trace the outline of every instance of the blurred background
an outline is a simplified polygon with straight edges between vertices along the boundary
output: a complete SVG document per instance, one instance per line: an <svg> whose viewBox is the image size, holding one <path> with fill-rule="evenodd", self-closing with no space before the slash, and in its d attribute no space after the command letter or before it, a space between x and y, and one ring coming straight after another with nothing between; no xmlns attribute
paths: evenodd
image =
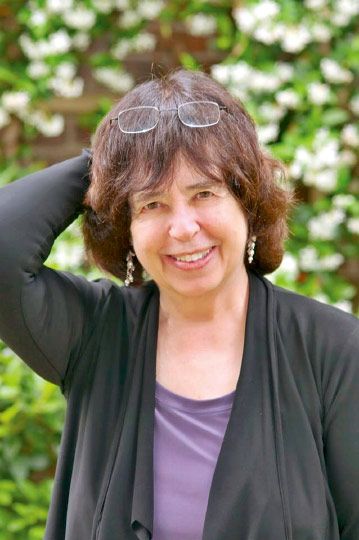
<svg viewBox="0 0 359 540"><path fill-rule="evenodd" d="M257 124L260 141L267 151L284 162L299 202L291 218L291 233L281 267L269 277L273 282L355 314L359 312L359 202L358 198L359 98L359 0L245 0L234 2L219 0L200 1L158 0L0 0L0 186L53 163L76 155L91 143L91 135L102 117L120 97L138 83L180 66L209 73L244 103ZM43 537L65 410L65 401L58 388L35 375L0 341L0 540L39 540ZM57 240L46 264L60 270L67 270L95 279L104 275L85 260L78 219Z"/></svg>

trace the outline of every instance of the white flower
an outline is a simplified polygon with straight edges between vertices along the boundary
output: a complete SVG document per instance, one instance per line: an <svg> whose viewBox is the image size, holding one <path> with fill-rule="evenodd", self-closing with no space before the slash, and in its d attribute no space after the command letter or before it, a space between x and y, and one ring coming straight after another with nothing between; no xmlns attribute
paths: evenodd
<svg viewBox="0 0 359 540"><path fill-rule="evenodd" d="M258 41L267 45L271 45L277 41L277 37L274 31L273 32L273 27L265 23L259 26L255 29L253 33L253 37Z"/></svg>
<svg viewBox="0 0 359 540"><path fill-rule="evenodd" d="M220 83L224 85L227 85L230 79L231 73L231 66L222 64L216 64L211 66L211 76Z"/></svg>
<svg viewBox="0 0 359 540"><path fill-rule="evenodd" d="M115 59L123 60L132 49L132 45L130 40L126 39L121 39L119 42L112 47L111 52Z"/></svg>
<svg viewBox="0 0 359 540"><path fill-rule="evenodd" d="M133 10L126 10L121 14L119 18L119 22L120 26L125 28L137 25L138 23L142 21L142 17L137 11Z"/></svg>
<svg viewBox="0 0 359 540"><path fill-rule="evenodd" d="M351 17L344 13L336 12L331 16L331 21L334 26L343 27L349 24Z"/></svg>
<svg viewBox="0 0 359 540"><path fill-rule="evenodd" d="M165 5L163 1L157 0L142 0L138 5L138 11L142 17L150 20L154 19L158 16Z"/></svg>
<svg viewBox="0 0 359 540"><path fill-rule="evenodd" d="M244 85L237 85L231 84L228 88L228 89L233 96L235 98L239 100L244 103L250 98L247 89Z"/></svg>
<svg viewBox="0 0 359 540"><path fill-rule="evenodd" d="M92 0L92 3L94 7L98 12L107 14L110 13L113 7L113 3L112 0Z"/></svg>
<svg viewBox="0 0 359 540"><path fill-rule="evenodd" d="M312 173L312 184L319 190L325 192L329 192L334 190L337 186L337 169L324 169L324 170L317 172Z"/></svg>
<svg viewBox="0 0 359 540"><path fill-rule="evenodd" d="M310 34L307 28L303 24L298 26L287 26L282 37L281 42L282 47L284 51L292 53L297 53L302 51L305 47L311 40Z"/></svg>
<svg viewBox="0 0 359 540"><path fill-rule="evenodd" d="M352 81L353 75L350 71L343 68L335 60L327 58L323 58L320 63L320 68L322 72L324 77L329 81L327 82L336 83L347 83Z"/></svg>
<svg viewBox="0 0 359 540"><path fill-rule="evenodd" d="M345 26L349 24L352 17L354 17L359 14L359 4L358 0L336 0L334 8L335 10L331 19L333 24L340 27Z"/></svg>
<svg viewBox="0 0 359 540"><path fill-rule="evenodd" d="M56 68L56 75L61 78L66 79L72 79L75 75L77 70L76 65L70 62L61 62Z"/></svg>
<svg viewBox="0 0 359 540"><path fill-rule="evenodd" d="M337 269L338 267L342 265L345 259L344 258L342 254L336 253L334 254L328 255L320 259L319 263L322 270L332 271Z"/></svg>
<svg viewBox="0 0 359 540"><path fill-rule="evenodd" d="M281 274L291 281L295 281L297 279L299 271L297 259L293 255L289 253L285 253L279 268L274 272L273 271L272 276L276 277Z"/></svg>
<svg viewBox="0 0 359 540"><path fill-rule="evenodd" d="M255 92L261 93L262 92L273 92L277 90L281 83L280 79L276 75L267 72L255 71L253 70L249 79L246 83L249 87L251 89Z"/></svg>
<svg viewBox="0 0 359 540"><path fill-rule="evenodd" d="M248 34L252 33L256 26L257 22L256 18L250 9L246 8L237 8L233 10L233 16L239 29Z"/></svg>
<svg viewBox="0 0 359 540"><path fill-rule="evenodd" d="M48 65L44 62L40 60L38 61L34 61L28 64L27 69L27 73L31 79L38 79L42 77L46 76L50 73L50 69Z"/></svg>
<svg viewBox="0 0 359 540"><path fill-rule="evenodd" d="M30 97L28 93L24 91L19 91L17 92L4 92L2 95L2 104L5 110L9 112L18 112L19 109L26 109L30 101Z"/></svg>
<svg viewBox="0 0 359 540"><path fill-rule="evenodd" d="M65 22L69 27L74 28L78 30L88 30L93 27L96 21L96 15L94 11L89 10L82 6L78 6L77 8L67 11L63 14L63 18Z"/></svg>
<svg viewBox="0 0 359 540"><path fill-rule="evenodd" d="M258 138L261 144L265 144L272 141L276 140L277 137L279 132L279 128L277 124L272 123L264 126L258 126L257 129L258 134Z"/></svg>
<svg viewBox="0 0 359 540"><path fill-rule="evenodd" d="M295 154L294 158L297 163L305 167L311 164L313 155L309 152L309 150L304 147L298 147L295 153Z"/></svg>
<svg viewBox="0 0 359 540"><path fill-rule="evenodd" d="M354 234L359 234L359 218L356 218L352 217L354 218L349 218L347 221L347 227L350 232Z"/></svg>
<svg viewBox="0 0 359 540"><path fill-rule="evenodd" d="M42 26L47 23L47 18L46 13L42 10L36 10L31 14L29 22L31 26Z"/></svg>
<svg viewBox="0 0 359 540"><path fill-rule="evenodd" d="M332 166L334 167L338 165L339 161L339 144L338 140L334 139L328 139L327 141L323 141L317 138L314 142L313 146L315 150L314 157L312 164L314 168L318 169Z"/></svg>
<svg viewBox="0 0 359 540"><path fill-rule="evenodd" d="M138 34L134 40L133 45L134 43L134 49L136 52L140 52L152 50L155 48L156 44L156 39L154 35L150 33L146 32L143 32Z"/></svg>
<svg viewBox="0 0 359 540"><path fill-rule="evenodd" d="M331 240L335 237L337 230L338 225L342 223L345 219L345 214L343 210L338 208L334 208L331 210L323 213L317 216L310 219L308 223L308 228L309 234L312 239Z"/></svg>
<svg viewBox="0 0 359 540"><path fill-rule="evenodd" d="M320 149L323 143L325 143L329 140L330 136L330 132L328 127L323 127L318 129L315 135L314 146L315 148Z"/></svg>
<svg viewBox="0 0 359 540"><path fill-rule="evenodd" d="M217 27L217 23L215 17L201 13L197 13L199 14L194 15L186 20L186 25L189 31L192 35L203 36L215 33Z"/></svg>
<svg viewBox="0 0 359 540"><path fill-rule="evenodd" d="M258 21L263 20L267 20L275 17L279 13L280 9L279 5L275 1L271 0L262 0L256 4L254 4L252 8L252 12L257 20Z"/></svg>
<svg viewBox="0 0 359 540"><path fill-rule="evenodd" d="M313 271L317 270L319 265L318 262L318 254L315 248L311 246L307 246L299 251L298 256L299 254L299 265L302 270L307 271Z"/></svg>
<svg viewBox="0 0 359 540"><path fill-rule="evenodd" d="M1 129L7 125L10 121L10 116L6 110L0 107L0 129Z"/></svg>
<svg viewBox="0 0 359 540"><path fill-rule="evenodd" d="M346 300L342 300L332 304L332 305L346 312L351 313L352 313L352 305L350 301Z"/></svg>
<svg viewBox="0 0 359 540"><path fill-rule="evenodd" d="M294 90L288 89L281 91L276 94L276 100L281 106L293 109L297 107L300 103L300 97Z"/></svg>
<svg viewBox="0 0 359 540"><path fill-rule="evenodd" d="M332 199L332 202L334 206L340 208L345 209L355 203L356 200L354 196L350 194L337 194L339 195L335 195Z"/></svg>
<svg viewBox="0 0 359 540"><path fill-rule="evenodd" d="M289 167L289 173L291 177L292 178L297 180L300 179L303 173L303 169L301 165L297 162L295 161L291 163Z"/></svg>
<svg viewBox="0 0 359 540"><path fill-rule="evenodd" d="M40 41L35 44L26 34L22 34L19 38L19 43L25 55L30 59L35 60L42 59L43 55L40 51Z"/></svg>
<svg viewBox="0 0 359 540"><path fill-rule="evenodd" d="M323 293L319 293L315 295L314 294L313 298L318 301L322 303L329 304L329 300L328 296ZM320 270L319 264L317 269Z"/></svg>
<svg viewBox="0 0 359 540"><path fill-rule="evenodd" d="M359 94L356 94L351 100L349 104L349 105L351 109L354 114L359 115Z"/></svg>
<svg viewBox="0 0 359 540"><path fill-rule="evenodd" d="M125 11L125 10L129 8L129 0L114 0L114 7L118 8L117 9Z"/></svg>
<svg viewBox="0 0 359 540"><path fill-rule="evenodd" d="M70 244L65 242L61 242L56 248L52 254L50 262L57 265L62 268L70 269L74 267L79 267L83 261L83 257L84 251L82 245L74 244Z"/></svg>
<svg viewBox="0 0 359 540"><path fill-rule="evenodd" d="M305 7L306 7L313 10L320 10L325 7L327 6L327 0L306 0L304 1Z"/></svg>
<svg viewBox="0 0 359 540"><path fill-rule="evenodd" d="M314 40L320 42L328 42L331 38L332 35L330 29L326 26L322 24L316 23L318 24L314 24L311 28L311 33Z"/></svg>
<svg viewBox="0 0 359 540"><path fill-rule="evenodd" d="M81 51L83 51L87 49L90 43L90 36L84 32L80 32L75 34L72 38L73 47Z"/></svg>
<svg viewBox="0 0 359 540"><path fill-rule="evenodd" d="M104 68L99 68L94 71L94 75L96 79L100 82L104 84L112 90L121 93L125 93L131 89L134 85L134 81L131 75L119 69L110 68L102 67Z"/></svg>
<svg viewBox="0 0 359 540"><path fill-rule="evenodd" d="M46 9L51 13L63 13L71 9L73 5L73 0L47 0L46 5Z"/></svg>
<svg viewBox="0 0 359 540"><path fill-rule="evenodd" d="M49 36L47 55L48 54L60 54L65 53L69 51L71 47L71 39L66 30L59 30Z"/></svg>
<svg viewBox="0 0 359 540"><path fill-rule="evenodd" d="M358 14L359 14L359 4L358 0L335 0L335 9L339 12L345 14L349 16L354 16Z"/></svg>
<svg viewBox="0 0 359 540"><path fill-rule="evenodd" d="M251 76L254 72L250 65L243 61L240 61L235 64L227 67L231 70L231 80L234 84L238 84L236 83L247 85Z"/></svg>
<svg viewBox="0 0 359 540"><path fill-rule="evenodd" d="M293 66L288 63L282 62L278 62L276 66L276 73L282 83L284 83L289 81L293 78L294 74L294 70Z"/></svg>
<svg viewBox="0 0 359 540"><path fill-rule="evenodd" d="M44 135L48 137L54 137L59 136L63 132L64 128L64 119L62 115L56 114L51 117L47 116L43 111L34 111L28 115L27 121L33 125Z"/></svg>
<svg viewBox="0 0 359 540"><path fill-rule="evenodd" d="M284 108L276 104L268 102L264 102L259 108L258 111L261 116L264 120L268 122L275 121L279 121L285 115L286 111Z"/></svg>
<svg viewBox="0 0 359 540"><path fill-rule="evenodd" d="M353 124L347 124L343 129L341 133L341 138L343 143L356 149L359 145L359 131L357 127Z"/></svg>
<svg viewBox="0 0 359 540"><path fill-rule="evenodd" d="M54 90L55 94L62 97L69 98L75 98L81 96L83 91L84 86L84 82L82 78L78 77L72 80L61 77L55 77L48 82L48 87Z"/></svg>
<svg viewBox="0 0 359 540"><path fill-rule="evenodd" d="M317 82L313 82L308 85L308 98L310 102L316 105L321 105L327 103L330 99L330 88L328 85Z"/></svg>

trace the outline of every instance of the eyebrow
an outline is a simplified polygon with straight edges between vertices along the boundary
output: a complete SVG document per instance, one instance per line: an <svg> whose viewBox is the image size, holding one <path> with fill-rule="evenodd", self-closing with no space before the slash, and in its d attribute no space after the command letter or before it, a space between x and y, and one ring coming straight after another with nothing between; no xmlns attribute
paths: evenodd
<svg viewBox="0 0 359 540"><path fill-rule="evenodd" d="M144 190L133 194L133 203L140 203L151 198L155 198L158 197L163 196L164 192L163 190L152 191L150 190ZM194 191L198 189L207 189L215 187L213 186L223 185L223 182L212 180L202 180L190 185L186 186L185 190L188 192Z"/></svg>

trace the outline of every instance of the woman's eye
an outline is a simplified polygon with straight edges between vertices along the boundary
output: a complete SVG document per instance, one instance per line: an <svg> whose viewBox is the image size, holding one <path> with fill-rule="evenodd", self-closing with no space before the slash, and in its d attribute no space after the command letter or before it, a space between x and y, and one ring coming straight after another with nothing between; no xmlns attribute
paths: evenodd
<svg viewBox="0 0 359 540"><path fill-rule="evenodd" d="M201 199L206 199L211 197L215 194L213 192L206 190L207 191L202 191L197 194L197 197Z"/></svg>
<svg viewBox="0 0 359 540"><path fill-rule="evenodd" d="M147 203L144 207L143 206L144 210L152 210L158 208L160 205L161 204L157 201Z"/></svg>

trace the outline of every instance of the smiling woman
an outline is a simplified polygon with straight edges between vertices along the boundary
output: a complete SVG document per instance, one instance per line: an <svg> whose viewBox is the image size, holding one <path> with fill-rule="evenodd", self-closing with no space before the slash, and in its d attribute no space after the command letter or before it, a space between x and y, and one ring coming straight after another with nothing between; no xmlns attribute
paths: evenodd
<svg viewBox="0 0 359 540"><path fill-rule="evenodd" d="M128 93L101 122L95 134L93 150L7 185L0 190L0 337L42 377L59 385L67 401L67 412L44 540L359 540L359 335L357 319L346 313L275 286L263 276L280 265L292 195L277 183L284 168L262 150L257 139L255 126L241 104L205 74L177 70L162 79L147 81ZM57 236L79 215L84 210L83 232L87 251L101 268L125 280L123 287L106 278L90 281L81 276L48 268L44 263ZM152 277L143 281L143 269Z"/></svg>
<svg viewBox="0 0 359 540"><path fill-rule="evenodd" d="M224 182L216 181L209 181L197 172L177 155L177 161L173 171L174 180L170 186L155 195L148 191L133 194L130 205L132 212L131 225L130 229L133 248L138 260L162 290L180 296L200 296L211 291L225 289L229 280L238 279L238 284L242 283L241 274L246 273L244 264L248 230L247 220L239 202L231 193Z"/></svg>
<svg viewBox="0 0 359 540"><path fill-rule="evenodd" d="M251 267L263 274L274 271L279 265L283 255L283 243L287 233L286 221L292 198L288 190L282 188L278 180L286 175L282 164L265 153L259 145L254 123L240 102L236 100L220 85L203 73L175 70L164 77L146 82L138 86L122 98L101 122L94 136L91 175L91 187L84 200L86 207L83 225L85 245L89 258L106 271L124 279L126 272L126 256L130 248L131 199L140 202L145 194L153 209L154 198L177 179L179 158L203 181L225 185L241 206L248 222L250 236L256 235L256 256ZM136 284L142 283L142 265L137 261L134 275ZM124 133L119 127L126 111L131 115L125 125L130 133ZM146 109L154 109L162 113L152 120ZM183 104L189 106L183 114Z"/></svg>

